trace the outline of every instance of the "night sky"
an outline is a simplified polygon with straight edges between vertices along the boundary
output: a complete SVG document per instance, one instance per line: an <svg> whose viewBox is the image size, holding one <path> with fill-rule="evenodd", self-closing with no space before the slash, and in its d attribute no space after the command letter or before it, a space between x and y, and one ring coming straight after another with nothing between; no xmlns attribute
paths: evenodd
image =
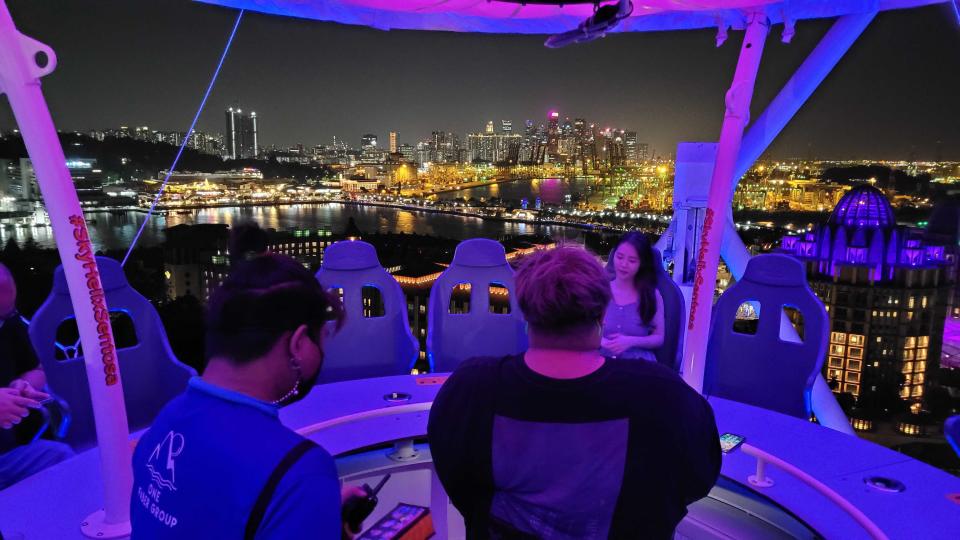
<svg viewBox="0 0 960 540"><path fill-rule="evenodd" d="M633 129L660 155L670 155L679 141L717 140L723 112L723 95L731 80L742 33L733 31L725 47L713 48L714 31L612 35L596 42L553 51L542 47L543 36L500 36L377 30L248 13L198 128L205 131L224 131L223 109L235 103L258 112L261 145L329 144L335 134L357 147L362 133L399 132L399 142L413 144L436 129L463 133L481 130L487 120L511 119L518 130L527 118L543 121L549 108L605 126ZM184 1L74 0L7 0L20 31L52 46L60 59L56 72L44 79L43 86L58 128L66 130L144 125L163 130L186 131L237 13L218 7ZM960 159L960 29L945 5L881 14L769 150L769 157ZM792 45L780 44L780 26L774 27L768 40L753 108L756 117L829 26L830 21L801 21ZM0 106L0 128L15 127L7 104Z"/></svg>

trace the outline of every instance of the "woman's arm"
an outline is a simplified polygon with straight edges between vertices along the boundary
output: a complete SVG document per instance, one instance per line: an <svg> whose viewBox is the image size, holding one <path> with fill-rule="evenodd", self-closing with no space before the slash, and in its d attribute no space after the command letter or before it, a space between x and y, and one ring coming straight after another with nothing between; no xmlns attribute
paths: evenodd
<svg viewBox="0 0 960 540"><path fill-rule="evenodd" d="M631 336L628 338L631 342L631 347L637 347L647 349L656 349L663 345L664 339L664 313L662 295L655 289L656 309L652 323L652 332L646 336Z"/></svg>

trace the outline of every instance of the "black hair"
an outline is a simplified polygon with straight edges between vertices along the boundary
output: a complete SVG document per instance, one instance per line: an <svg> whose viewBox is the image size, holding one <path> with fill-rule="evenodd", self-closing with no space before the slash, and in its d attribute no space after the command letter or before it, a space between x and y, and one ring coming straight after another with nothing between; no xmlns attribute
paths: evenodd
<svg viewBox="0 0 960 540"><path fill-rule="evenodd" d="M338 330L344 320L342 306L335 296L325 291L312 274L294 259L278 254L266 254L237 262L229 276L213 294L208 302L206 344L206 359L224 357L239 363L249 362L267 353L284 333L292 331L305 324L317 339L326 321L336 321Z"/></svg>
<svg viewBox="0 0 960 540"><path fill-rule="evenodd" d="M608 274L612 277L614 273L614 258L619 247L627 243L634 247L639 256L639 267L635 276L633 284L638 294L638 313L643 323L649 325L655 316L657 308L656 297L656 272L654 266L653 248L647 236L639 231L630 231L623 235L615 248L610 254L607 265Z"/></svg>
<svg viewBox="0 0 960 540"><path fill-rule="evenodd" d="M230 233L228 248L231 265L235 265L239 261L246 260L256 256L261 255L267 252L268 244L268 237L267 232L260 228L258 224L254 222L245 222L232 227Z"/></svg>

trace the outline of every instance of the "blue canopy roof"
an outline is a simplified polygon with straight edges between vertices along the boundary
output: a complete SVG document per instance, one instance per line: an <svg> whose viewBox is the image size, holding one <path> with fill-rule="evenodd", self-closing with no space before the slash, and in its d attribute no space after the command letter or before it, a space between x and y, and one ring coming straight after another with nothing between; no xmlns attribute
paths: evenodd
<svg viewBox="0 0 960 540"><path fill-rule="evenodd" d="M373 27L385 30L396 29L515 34L554 34L571 30L594 12L593 1L567 0L563 3L538 0L453 0L196 0L207 3L270 14ZM763 9L772 23L794 20L835 17L848 14L916 7L945 2L949 0L633 0L633 13L611 32L661 31L709 28L727 25L733 28L742 28L747 9ZM602 0L605 5L615 0Z"/></svg>

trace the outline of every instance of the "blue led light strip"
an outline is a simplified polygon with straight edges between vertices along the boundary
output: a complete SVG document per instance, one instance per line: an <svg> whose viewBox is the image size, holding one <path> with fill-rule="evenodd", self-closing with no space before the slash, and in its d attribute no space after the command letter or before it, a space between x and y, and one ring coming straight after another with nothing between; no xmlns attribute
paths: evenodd
<svg viewBox="0 0 960 540"><path fill-rule="evenodd" d="M245 10L240 10L219 61L186 135L180 146L172 164L169 168L160 188L155 197L144 220L139 228L122 261L121 266L126 264L164 192L166 186L179 161L186 146L193 135L196 124L218 77L232 44Z"/></svg>

